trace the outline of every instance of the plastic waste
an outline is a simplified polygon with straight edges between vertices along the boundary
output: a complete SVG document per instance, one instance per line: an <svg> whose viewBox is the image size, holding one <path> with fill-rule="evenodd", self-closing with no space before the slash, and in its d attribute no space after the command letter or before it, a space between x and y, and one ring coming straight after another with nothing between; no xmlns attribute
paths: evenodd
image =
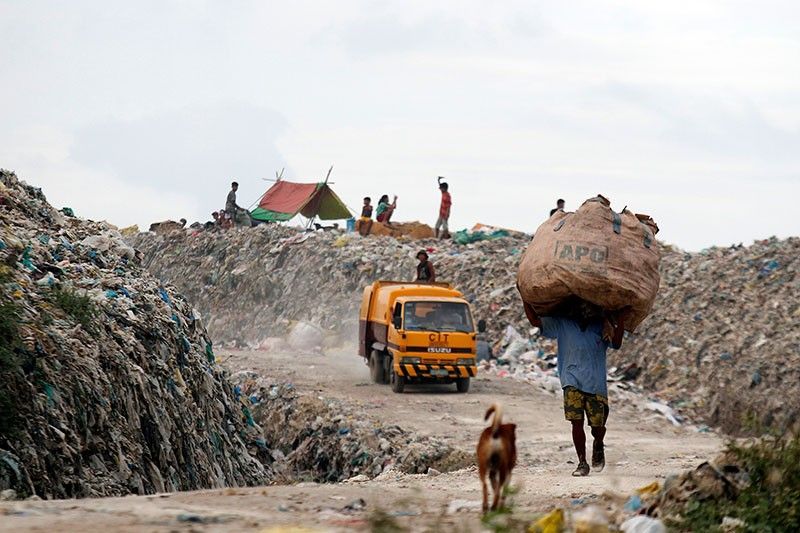
<svg viewBox="0 0 800 533"><path fill-rule="evenodd" d="M564 529L564 513L563 509L557 508L537 520L527 528L528 533L561 533Z"/></svg>
<svg viewBox="0 0 800 533"><path fill-rule="evenodd" d="M625 533L666 533L667 529L661 521L657 519L645 516L635 516L625 521L620 525L620 529Z"/></svg>
<svg viewBox="0 0 800 533"><path fill-rule="evenodd" d="M590 505L574 513L574 527L576 533L608 533L609 529L609 521L607 515L602 509L595 505Z"/></svg>
<svg viewBox="0 0 800 533"><path fill-rule="evenodd" d="M0 491L12 491L19 497L63 498L108 496L260 484L272 480L272 469L256 458L257 439L264 437L258 425L247 425L245 412L233 399L233 392L226 373L210 361L205 351L209 336L182 295L135 264L134 251L110 224L66 217L47 203L42 191L23 183L12 173L0 169L0 188L8 202L0 208L0 239L9 245L0 250L0 302L15 306L14 320L4 322L4 330L26 371L10 371L0 364L4 408L19 412L14 429L0 438Z"/></svg>

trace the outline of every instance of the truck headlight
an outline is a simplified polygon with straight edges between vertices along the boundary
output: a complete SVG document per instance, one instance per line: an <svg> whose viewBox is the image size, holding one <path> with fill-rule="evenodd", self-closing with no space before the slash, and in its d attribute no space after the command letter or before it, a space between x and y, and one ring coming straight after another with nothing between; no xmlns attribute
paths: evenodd
<svg viewBox="0 0 800 533"><path fill-rule="evenodd" d="M400 363L403 364L420 364L421 362L421 358L419 357L402 357Z"/></svg>
<svg viewBox="0 0 800 533"><path fill-rule="evenodd" d="M456 363L457 365L461 365L474 366L475 364L475 359L471 358L464 358L462 359L457 359Z"/></svg>

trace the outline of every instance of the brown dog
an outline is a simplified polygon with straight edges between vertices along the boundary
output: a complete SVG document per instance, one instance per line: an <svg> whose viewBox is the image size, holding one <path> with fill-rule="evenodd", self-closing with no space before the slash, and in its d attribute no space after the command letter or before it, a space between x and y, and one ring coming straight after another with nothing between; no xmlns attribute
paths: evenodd
<svg viewBox="0 0 800 533"><path fill-rule="evenodd" d="M510 480L512 470L516 464L516 451L515 438L516 424L502 424L502 410L499 404L495 403L490 406L485 415L485 421L494 413L491 426L484 429L480 437L477 448L478 467L483 493L483 512L488 511L488 494L486 478L488 474L494 494L491 510L496 510L503 505L503 492Z"/></svg>

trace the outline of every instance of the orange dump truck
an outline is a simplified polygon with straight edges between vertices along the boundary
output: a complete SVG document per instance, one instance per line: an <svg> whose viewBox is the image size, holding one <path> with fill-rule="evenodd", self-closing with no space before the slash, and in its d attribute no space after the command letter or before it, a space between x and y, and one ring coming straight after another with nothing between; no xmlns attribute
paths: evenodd
<svg viewBox="0 0 800 533"><path fill-rule="evenodd" d="M421 283L394 281L377 281L364 289L359 318L359 355L365 358L373 381L377 383L390 383L394 392L402 393L407 384L430 383L455 383L459 392L468 392L471 377L476 376L476 333L469 305L462 293L445 283Z"/></svg>

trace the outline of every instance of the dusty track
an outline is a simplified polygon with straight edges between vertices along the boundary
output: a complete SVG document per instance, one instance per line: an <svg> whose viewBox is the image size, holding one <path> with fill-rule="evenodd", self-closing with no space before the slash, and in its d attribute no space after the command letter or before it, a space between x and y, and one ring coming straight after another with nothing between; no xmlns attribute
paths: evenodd
<svg viewBox="0 0 800 533"><path fill-rule="evenodd" d="M250 369L294 383L300 393L339 398L361 409L365 418L401 426L422 435L435 435L458 447L472 451L483 424L482 416L486 406L495 400L504 403L507 420L517 422L520 460L512 482L521 488L515 499L517 514L546 510L555 505L570 506L573 500L591 501L608 491L623 493L689 467L713 455L720 445L719 437L674 427L661 417L612 402L607 441L607 468L586 478L571 478L574 454L559 397L523 383L480 375L467 395L455 393L455 386L408 388L404 395L393 394L388 386L370 384L366 366L349 350L339 349L324 355L233 352L221 356L222 363L232 370ZM314 484L175 493L167 495L60 501L33 501L0 503L0 531L192 531L258 531L280 524L299 524L329 530L367 529L378 508L396 516L397 521L416 530L478 530L480 520L475 509L447 515L446 510L456 499L469 502L463 506L473 508L481 496L475 471L470 469L436 476L387 474L366 483ZM345 508L363 498L367 508L351 510Z"/></svg>

